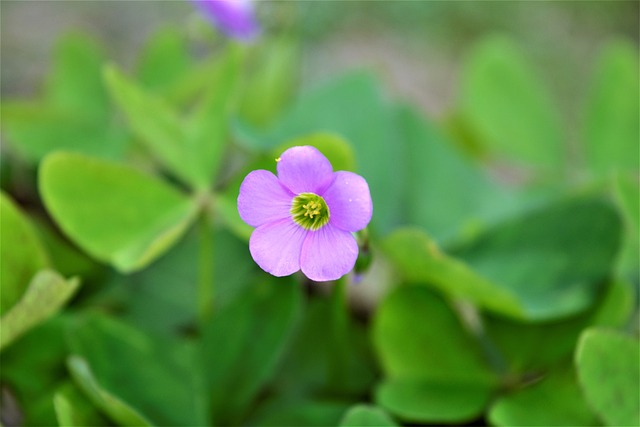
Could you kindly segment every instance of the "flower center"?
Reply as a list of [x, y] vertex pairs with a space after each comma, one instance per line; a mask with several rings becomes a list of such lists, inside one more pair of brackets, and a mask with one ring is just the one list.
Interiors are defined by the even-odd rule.
[[290, 212], [295, 222], [302, 227], [309, 230], [317, 230], [328, 223], [330, 215], [328, 207], [323, 198], [313, 193], [301, 193], [293, 199]]

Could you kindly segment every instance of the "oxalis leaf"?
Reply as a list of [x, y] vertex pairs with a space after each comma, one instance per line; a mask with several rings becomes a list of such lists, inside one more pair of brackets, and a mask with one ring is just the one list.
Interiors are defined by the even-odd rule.
[[181, 236], [192, 221], [197, 211], [196, 203], [179, 192], [154, 178], [128, 166], [71, 153], [57, 152], [48, 156], [41, 164], [39, 178], [40, 193], [49, 212], [66, 235], [95, 258], [111, 264], [123, 273], [140, 269], [162, 254]]
[[374, 427], [392, 427], [397, 425], [389, 416], [385, 411], [377, 407], [370, 405], [359, 404], [350, 408], [344, 416], [340, 424], [341, 427], [365, 427], [369, 426]]
[[501, 353], [507, 368], [511, 374], [520, 375], [545, 371], [572, 357], [577, 342], [581, 332], [587, 327], [594, 326], [623, 327], [628, 321], [633, 309], [633, 291], [630, 284], [615, 280], [608, 284], [606, 289], [597, 298], [599, 302], [588, 310], [573, 316], [545, 322], [533, 322], [516, 320], [493, 315], [486, 315], [483, 322], [485, 334]]
[[101, 387], [96, 380], [90, 368], [85, 359], [77, 356], [70, 356], [67, 362], [68, 367], [74, 380], [78, 386], [96, 406], [106, 414], [119, 425], [124, 426], [151, 426], [151, 423], [139, 413], [124, 402]]
[[375, 315], [373, 329], [373, 336], [380, 361], [387, 377], [376, 391], [376, 403], [404, 420], [423, 422], [459, 422], [468, 421], [481, 414], [496, 385], [496, 378], [481, 354], [480, 347], [471, 334], [464, 329], [459, 319], [444, 300], [423, 286], [413, 285], [401, 287], [384, 299]]
[[640, 425], [640, 344], [637, 339], [612, 330], [593, 328], [587, 330], [582, 334], [576, 351], [575, 358], [579, 380], [586, 399], [605, 423], [610, 426], [636, 426]]
[[550, 372], [540, 381], [496, 400], [489, 412], [489, 419], [494, 426], [592, 426], [597, 425], [597, 420], [585, 401], [577, 383], [576, 376], [571, 367], [563, 366], [559, 369]]
[[186, 147], [186, 136], [184, 126], [177, 113], [164, 100], [149, 93], [122, 73], [114, 66], [107, 66], [104, 70], [104, 77], [107, 85], [116, 103], [124, 113], [133, 131], [140, 139], [163, 164], [186, 183], [194, 185], [195, 181], [191, 168], [192, 165], [187, 157]]
[[489, 154], [558, 173], [563, 165], [562, 131], [557, 110], [548, 92], [534, 71], [534, 67], [522, 53], [521, 49], [509, 39], [497, 35], [485, 39], [475, 47], [463, 69], [460, 96], [460, 108], [462, 115], [479, 137], [483, 146]]
[[194, 184], [200, 188], [208, 188], [219, 169], [228, 140], [227, 136], [229, 115], [237, 90], [238, 76], [242, 58], [241, 51], [229, 46], [211, 73], [208, 86], [204, 88], [205, 94], [202, 100], [189, 120], [186, 132], [185, 156], [190, 165]]
[[[199, 386], [202, 372], [196, 368], [193, 343], [173, 336], [164, 337], [145, 333], [139, 329], [107, 315], [89, 312], [76, 317], [69, 327], [67, 334], [72, 354], [78, 356], [68, 362], [77, 383], [94, 402], [105, 411], [114, 411], [111, 401], [118, 400], [117, 406], [122, 407], [126, 401], [127, 412], [143, 413], [143, 418], [156, 425], [205, 425], [206, 420], [204, 399], [199, 398], [205, 393]], [[105, 412], [116, 422], [115, 414]]]
[[25, 290], [29, 282], [36, 273], [50, 264], [46, 253], [27, 218], [18, 208], [10, 198], [3, 193], [0, 193], [0, 243], [0, 316], [8, 310], [17, 302]]
[[254, 279], [254, 284], [227, 306], [214, 313], [211, 320], [204, 328], [202, 339], [202, 359], [205, 375], [203, 379], [212, 395], [210, 399], [214, 422], [223, 425], [236, 425], [257, 394], [268, 380], [274, 375], [276, 366], [282, 355], [297, 323], [301, 302], [300, 287], [291, 279], [278, 279], [266, 276], [264, 280]]
[[553, 203], [502, 223], [488, 230], [471, 242], [454, 250], [453, 254], [467, 263], [475, 272], [503, 290], [515, 295], [525, 311], [527, 319], [539, 321], [552, 319], [579, 313], [593, 305], [603, 285], [612, 271], [621, 240], [622, 224], [620, 216], [610, 203], [599, 195], [592, 195], [570, 198]]
[[22, 297], [0, 320], [0, 328], [3, 332], [0, 336], [0, 350], [30, 329], [52, 316], [68, 301], [78, 288], [80, 281], [76, 278], [66, 280], [55, 272], [48, 270], [42, 270], [32, 279], [26, 291]]
[[597, 65], [586, 107], [584, 126], [584, 137], [587, 165], [593, 176], [601, 176], [617, 171], [637, 173], [639, 169], [638, 158], [640, 154], [638, 146], [640, 114], [637, 95], [640, 89], [638, 78], [638, 54], [637, 47], [625, 41], [619, 40], [605, 46]]
[[454, 297], [468, 300], [486, 309], [512, 317], [520, 318], [525, 315], [524, 308], [515, 295], [507, 289], [502, 289], [476, 273], [462, 262], [442, 252], [435, 242], [428, 237], [422, 230], [415, 228], [403, 228], [395, 231], [383, 241], [383, 250], [408, 281], [428, 284]]
[[108, 426], [109, 422], [99, 413], [97, 408], [88, 400], [78, 388], [71, 383], [66, 383], [58, 389], [55, 394], [53, 400], [56, 416], [59, 425], [65, 427]]

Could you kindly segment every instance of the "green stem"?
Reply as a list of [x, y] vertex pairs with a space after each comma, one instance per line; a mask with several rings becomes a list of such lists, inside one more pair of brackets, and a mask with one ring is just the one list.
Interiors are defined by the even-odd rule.
[[210, 216], [206, 206], [201, 213], [199, 220], [199, 246], [198, 269], [197, 302], [198, 317], [201, 323], [205, 323], [211, 314], [213, 307], [214, 291], [213, 264], [214, 258], [213, 235]]
[[348, 328], [349, 316], [347, 294], [347, 281], [345, 276], [334, 283], [331, 298], [331, 322], [332, 340], [329, 371], [331, 389], [338, 389], [344, 381], [348, 371], [348, 359], [349, 355], [348, 348]]

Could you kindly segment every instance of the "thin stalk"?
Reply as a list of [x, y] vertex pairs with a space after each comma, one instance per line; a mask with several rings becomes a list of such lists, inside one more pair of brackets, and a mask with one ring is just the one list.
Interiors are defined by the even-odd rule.
[[201, 323], [205, 323], [213, 311], [214, 291], [214, 268], [213, 264], [214, 258], [213, 232], [211, 222], [210, 213], [205, 203], [199, 219], [199, 244], [198, 267], [197, 304], [198, 317]]
[[330, 367], [329, 365], [330, 385], [332, 389], [339, 388], [348, 372], [348, 326], [349, 318], [347, 294], [348, 286], [346, 276], [336, 281], [332, 290], [331, 299], [331, 326], [332, 338], [331, 353], [329, 359]]

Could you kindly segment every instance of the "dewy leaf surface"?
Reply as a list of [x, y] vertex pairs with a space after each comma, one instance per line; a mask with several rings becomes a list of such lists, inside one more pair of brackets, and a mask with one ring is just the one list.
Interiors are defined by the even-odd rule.
[[42, 270], [33, 277], [26, 291], [18, 302], [0, 318], [0, 325], [2, 332], [0, 339], [0, 350], [30, 329], [52, 316], [72, 297], [79, 285], [79, 279], [66, 280], [55, 272], [48, 270]]
[[123, 164], [108, 162], [76, 154], [60, 152], [49, 155], [41, 165], [39, 179], [40, 193], [49, 212], [66, 235], [95, 258], [111, 264], [123, 273], [140, 269], [162, 254], [183, 234], [196, 213], [195, 203], [176, 190], [156, 179]]
[[613, 330], [591, 328], [585, 331], [580, 338], [575, 357], [579, 381], [587, 401], [606, 424], [610, 426], [640, 426], [640, 348], [640, 344], [637, 338], [625, 335]]
[[24, 215], [7, 195], [0, 193], [0, 243], [0, 316], [8, 311], [20, 298], [35, 274], [40, 270], [48, 266], [49, 262], [44, 249], [37, 237], [33, 228]]

